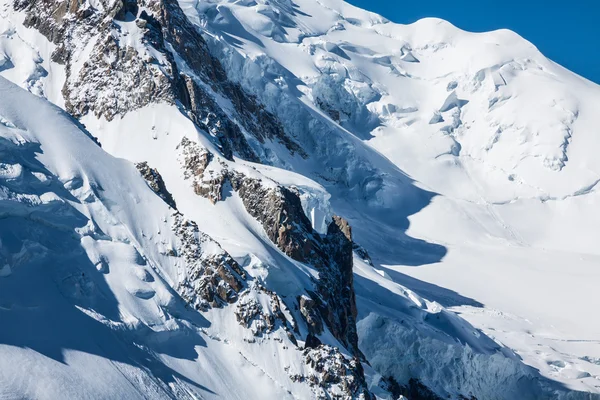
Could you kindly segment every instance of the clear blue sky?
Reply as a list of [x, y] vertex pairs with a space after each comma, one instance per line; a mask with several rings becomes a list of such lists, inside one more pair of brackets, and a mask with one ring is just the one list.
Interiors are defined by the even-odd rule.
[[479, 32], [505, 28], [513, 30], [534, 44], [547, 57], [586, 78], [600, 84], [600, 0], [505, 0], [499, 1], [481, 0], [347, 0], [350, 4], [378, 13], [395, 22], [404, 24], [411, 23], [423, 17], [436, 17], [444, 19], [463, 30]]

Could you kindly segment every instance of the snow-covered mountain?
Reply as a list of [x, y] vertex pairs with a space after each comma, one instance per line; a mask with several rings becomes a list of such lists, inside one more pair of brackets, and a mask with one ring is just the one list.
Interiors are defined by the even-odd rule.
[[378, 398], [577, 399], [600, 398], [600, 296], [596, 295], [600, 277], [600, 192], [600, 133], [594, 112], [600, 108], [600, 87], [560, 67], [513, 32], [466, 33], [441, 20], [427, 19], [401, 26], [337, 0], [1, 0], [0, 13], [0, 398], [297, 398]]

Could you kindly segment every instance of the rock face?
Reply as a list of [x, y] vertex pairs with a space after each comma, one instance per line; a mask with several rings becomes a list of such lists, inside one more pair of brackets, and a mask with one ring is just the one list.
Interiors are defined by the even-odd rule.
[[298, 195], [285, 187], [265, 188], [258, 180], [246, 178], [239, 174], [231, 180], [232, 186], [239, 194], [248, 212], [260, 222], [271, 240], [286, 254], [295, 260], [314, 266], [319, 272], [319, 279], [316, 283], [316, 292], [311, 294], [313, 303], [300, 298], [300, 309], [310, 327], [317, 333], [321, 333], [322, 329], [321, 324], [315, 320], [315, 310], [317, 310], [334, 336], [344, 344], [355, 355], [361, 355], [358, 345], [358, 337], [356, 331], [356, 318], [357, 314], [353, 283], [352, 236], [348, 223], [342, 217], [335, 217], [328, 229], [327, 235], [323, 236], [314, 231], [302, 208]]
[[356, 330], [356, 320], [357, 314], [353, 278], [353, 262], [351, 229], [347, 221], [340, 217], [334, 216], [334, 221], [330, 224], [323, 246], [329, 259], [328, 265], [321, 274], [318, 284], [319, 298], [324, 300], [319, 304], [322, 314], [326, 314], [326, 320], [334, 335], [350, 348], [354, 354], [362, 356], [358, 347], [358, 338]]
[[230, 178], [233, 189], [238, 192], [247, 211], [262, 224], [269, 238], [287, 255], [298, 261], [308, 262], [314, 249], [312, 225], [304, 213], [299, 197], [289, 189], [279, 186], [272, 188], [265, 187], [260, 180], [246, 177], [240, 174], [233, 174]]
[[176, 212], [173, 229], [181, 242], [181, 246], [175, 255], [183, 258], [185, 265], [180, 274], [182, 276], [177, 291], [190, 305], [199, 310], [206, 310], [210, 307], [219, 307], [225, 304], [234, 303], [238, 298], [238, 293], [244, 289], [246, 274], [235, 260], [207, 235], [199, 231], [197, 226], [194, 222], [187, 220], [180, 214]]
[[207, 170], [208, 166], [215, 157], [211, 152], [188, 139], [184, 137], [178, 147], [180, 154], [179, 158], [185, 179], [192, 181], [192, 185], [196, 194], [209, 199], [214, 204], [222, 199], [222, 188], [227, 179], [227, 171], [222, 169], [212, 170]]
[[237, 304], [235, 314], [239, 324], [251, 330], [254, 336], [259, 337], [277, 330], [282, 329], [286, 332], [287, 336], [294, 345], [297, 345], [297, 341], [293, 331], [297, 331], [297, 325], [286, 306], [284, 301], [274, 292], [259, 284], [253, 284], [251, 287], [243, 291]]
[[[315, 348], [306, 348], [304, 351], [305, 362], [309, 368], [309, 372], [303, 375], [292, 375], [291, 378], [296, 381], [304, 382], [305, 381], [309, 383], [318, 399], [326, 399], [333, 398], [346, 400], [357, 399], [369, 400], [374, 398], [368, 390], [364, 378], [364, 372], [360, 361], [356, 358], [352, 359], [348, 359], [341, 354], [337, 348], [325, 345], [320, 345]], [[332, 393], [335, 393], [332, 398]]]
[[212, 155], [198, 145], [185, 139], [180, 145], [181, 161], [185, 177], [191, 179], [196, 194], [209, 198], [213, 203], [222, 199], [222, 192], [224, 185], [229, 184], [237, 192], [249, 214], [260, 222], [270, 240], [277, 245], [280, 250], [293, 259], [315, 267], [319, 272], [319, 278], [315, 283], [315, 291], [311, 293], [311, 299], [300, 297], [299, 302], [300, 309], [312, 334], [321, 334], [323, 329], [322, 319], [334, 336], [354, 354], [361, 357], [356, 330], [356, 304], [353, 286], [353, 246], [351, 228], [343, 218], [335, 216], [329, 227], [326, 235], [321, 235], [314, 230], [302, 207], [299, 195], [292, 190], [278, 184], [268, 184], [260, 179], [249, 177], [237, 171], [230, 171], [226, 164], [215, 161], [211, 164]]
[[147, 162], [136, 163], [136, 167], [141, 174], [148, 183], [151, 189], [156, 193], [170, 206], [175, 209], [177, 209], [176, 203], [171, 194], [167, 189], [163, 179], [158, 170], [149, 167]]
[[[64, 1], [52, 0], [15, 0], [15, 8], [26, 12], [25, 25], [36, 29], [58, 46], [52, 57], [54, 61], [65, 65], [67, 75], [63, 90], [67, 111], [76, 117], [90, 113], [108, 120], [155, 102], [164, 102], [180, 105], [195, 123], [213, 136], [226, 158], [231, 159], [234, 154], [247, 160], [258, 161], [258, 157], [243, 133], [242, 129], [261, 144], [266, 140], [275, 140], [283, 144], [292, 152], [304, 153], [295, 141], [289, 138], [276, 118], [236, 84], [229, 81], [218, 60], [212, 57], [202, 36], [187, 19], [176, 0], [102, 0], [97, 8], [75, 0]], [[216, 96], [228, 98], [234, 107], [238, 122], [234, 122], [215, 100]], [[135, 35], [142, 38], [133, 45], [122, 38]], [[182, 72], [182, 67], [194, 70], [192, 75]]]
[[[300, 296], [298, 300], [299, 307], [300, 311], [306, 322], [308, 326], [309, 330], [309, 337], [313, 338], [315, 334], [320, 334], [323, 330], [323, 326], [317, 306], [317, 304], [311, 297], [305, 296]], [[306, 344], [309, 347], [309, 341], [307, 337]]]

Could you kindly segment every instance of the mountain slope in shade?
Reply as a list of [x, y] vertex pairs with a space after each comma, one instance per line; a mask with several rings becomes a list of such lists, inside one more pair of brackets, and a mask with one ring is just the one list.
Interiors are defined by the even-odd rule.
[[[244, 2], [168, 0], [64, 2], [41, 0], [3, 4], [0, 35], [1, 74], [37, 97], [2, 80], [2, 254], [0, 312], [10, 328], [0, 333], [0, 379], [7, 397], [53, 398], [58, 397], [225, 398], [396, 397], [401, 393], [413, 399], [427, 396], [493, 398], [587, 398], [599, 392], [597, 296], [597, 209], [600, 168], [594, 149], [600, 148], [592, 114], [600, 101], [600, 88], [545, 59], [533, 46], [508, 30], [476, 35], [460, 31], [444, 21], [428, 19], [403, 27], [339, 1]], [[78, 118], [77, 122], [50, 102]]]

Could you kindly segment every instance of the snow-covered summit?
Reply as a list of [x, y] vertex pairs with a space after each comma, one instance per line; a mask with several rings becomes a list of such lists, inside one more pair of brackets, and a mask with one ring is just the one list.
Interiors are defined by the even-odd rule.
[[0, 190], [0, 316], [11, 328], [0, 331], [0, 393], [9, 397], [246, 398], [422, 398], [587, 398], [600, 391], [600, 326], [592, 311], [600, 306], [595, 290], [600, 277], [598, 269], [600, 144], [594, 113], [600, 106], [600, 87], [558, 66], [513, 32], [468, 33], [436, 18], [402, 26], [338, 0], [255, 1], [195, 0], [3, 1], [0, 10], [0, 108], [3, 163]]

